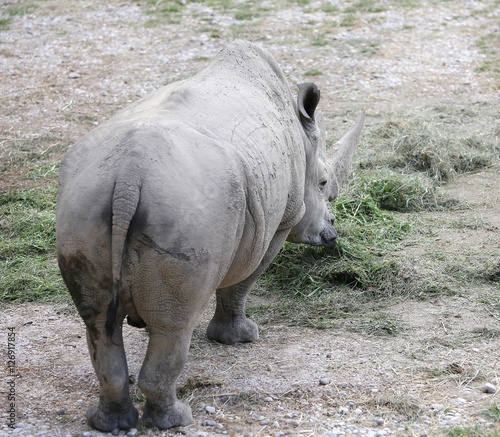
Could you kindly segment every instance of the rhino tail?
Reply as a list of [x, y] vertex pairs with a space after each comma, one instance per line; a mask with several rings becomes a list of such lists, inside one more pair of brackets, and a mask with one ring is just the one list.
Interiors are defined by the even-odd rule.
[[108, 337], [112, 337], [117, 325], [117, 315], [119, 304], [119, 291], [121, 284], [123, 265], [126, 252], [126, 243], [130, 224], [137, 210], [140, 198], [140, 194], [141, 188], [140, 183], [134, 183], [129, 180], [128, 181], [116, 182], [113, 193], [112, 204], [111, 246], [112, 284], [112, 297], [107, 309], [107, 315], [105, 327], [106, 333]]

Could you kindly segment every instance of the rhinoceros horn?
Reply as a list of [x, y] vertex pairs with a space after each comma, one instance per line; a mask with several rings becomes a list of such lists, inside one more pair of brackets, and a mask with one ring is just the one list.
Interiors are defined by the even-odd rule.
[[338, 195], [339, 191], [347, 177], [350, 169], [357, 142], [359, 141], [364, 122], [365, 112], [362, 111], [353, 127], [335, 144], [326, 150], [326, 161], [329, 168], [329, 172], [331, 176], [331, 180], [329, 198], [331, 200], [335, 199]]

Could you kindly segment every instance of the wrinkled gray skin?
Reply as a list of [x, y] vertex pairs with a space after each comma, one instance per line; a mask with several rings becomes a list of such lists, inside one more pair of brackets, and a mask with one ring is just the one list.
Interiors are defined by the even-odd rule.
[[245, 316], [245, 302], [251, 286], [264, 271], [286, 241], [332, 247], [336, 237], [328, 201], [334, 199], [347, 174], [363, 122], [363, 113], [352, 130], [327, 153], [316, 109], [320, 93], [314, 84], [301, 84], [296, 104], [283, 74], [270, 54], [247, 42], [235, 42], [219, 54], [208, 67], [190, 79], [161, 88], [126, 109], [76, 143], [65, 155], [60, 169], [57, 217], [57, 254], [62, 275], [86, 327], [89, 353], [100, 384], [100, 401], [86, 413], [90, 425], [102, 431], [131, 428], [139, 416], [129, 397], [129, 378], [122, 337], [122, 322], [126, 316], [130, 325], [150, 328], [149, 344], [138, 382], [146, 398], [143, 420], [146, 425], [167, 428], [192, 423], [191, 409], [176, 398], [175, 383], [186, 361], [192, 332], [212, 293], [216, 290], [217, 308], [207, 330], [208, 339], [227, 344], [257, 340], [258, 326]]

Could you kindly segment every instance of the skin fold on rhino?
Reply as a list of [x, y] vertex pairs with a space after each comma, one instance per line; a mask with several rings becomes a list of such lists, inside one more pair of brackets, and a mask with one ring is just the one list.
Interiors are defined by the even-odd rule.
[[137, 383], [146, 398], [142, 422], [163, 429], [192, 423], [191, 408], [176, 398], [175, 383], [186, 361], [192, 332], [211, 295], [216, 290], [216, 312], [207, 329], [208, 339], [227, 344], [258, 340], [257, 324], [245, 317], [245, 303], [251, 287], [287, 241], [332, 247], [337, 239], [328, 202], [335, 199], [347, 175], [364, 120], [363, 112], [353, 128], [334, 146], [327, 151], [320, 114], [315, 111], [321, 95], [314, 83], [300, 84], [296, 101], [282, 72], [271, 55], [254, 44], [239, 41], [226, 48], [206, 68], [192, 78], [159, 89], [125, 109], [73, 145], [64, 156], [60, 171], [56, 225], [58, 262], [65, 283], [86, 326], [89, 354], [100, 384], [99, 402], [86, 413], [89, 425], [102, 431], [131, 428], [138, 420], [138, 411], [130, 400], [128, 371], [122, 337], [122, 323], [126, 316], [129, 324], [150, 329], [149, 344]]

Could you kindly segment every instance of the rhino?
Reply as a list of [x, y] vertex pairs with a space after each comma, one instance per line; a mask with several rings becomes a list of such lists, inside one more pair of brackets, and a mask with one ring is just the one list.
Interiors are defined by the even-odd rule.
[[272, 55], [252, 42], [236, 41], [221, 51], [204, 70], [188, 79], [162, 87], [128, 107], [80, 139], [66, 152], [60, 167], [56, 222], [57, 259], [62, 276], [85, 326], [89, 354], [100, 385], [99, 401], [86, 412], [89, 425], [103, 432], [134, 427], [139, 414], [129, 396], [129, 377], [122, 336], [123, 320], [133, 326], [149, 328], [148, 347], [137, 382], [145, 398], [142, 423], [162, 429], [192, 424], [191, 408], [176, 398], [176, 381], [186, 361], [193, 329], [215, 290], [217, 307], [207, 329], [208, 339], [226, 344], [258, 340], [258, 326], [244, 314], [249, 290], [287, 241], [331, 248], [337, 237], [330, 205], [347, 176], [364, 121], [363, 111], [354, 126], [332, 147], [326, 150], [324, 125], [317, 110], [321, 92], [314, 83], [299, 84], [295, 100], [285, 77]]

